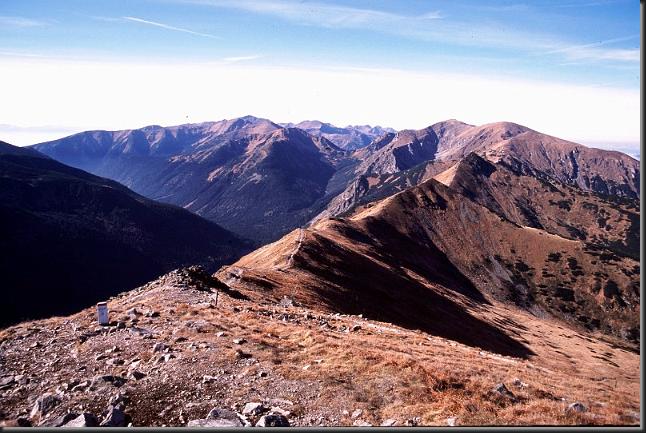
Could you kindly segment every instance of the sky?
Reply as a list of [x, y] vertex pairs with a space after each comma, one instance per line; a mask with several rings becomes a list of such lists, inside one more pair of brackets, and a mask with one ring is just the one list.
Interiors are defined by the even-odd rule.
[[519, 123], [545, 133], [596, 147], [612, 148], [632, 154], [639, 153], [640, 5], [636, 0], [428, 1], [363, 0], [347, 1], [233, 0], [1, 0], [0, 7], [0, 91], [4, 103], [0, 107], [0, 139], [18, 145], [28, 145], [91, 129], [131, 129], [153, 124], [169, 125], [226, 119], [250, 114], [283, 123], [317, 119], [341, 126], [352, 124], [377, 124], [398, 129], [418, 129], [452, 117], [476, 125], [505, 120]]

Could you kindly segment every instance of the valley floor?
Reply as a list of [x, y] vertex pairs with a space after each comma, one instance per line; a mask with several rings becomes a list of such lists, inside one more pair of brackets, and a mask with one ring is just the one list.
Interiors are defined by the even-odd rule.
[[[220, 292], [216, 307], [214, 295], [185, 273], [175, 271], [143, 287], [108, 300], [112, 326], [97, 327], [94, 307], [70, 316], [23, 323], [0, 331], [0, 424], [15, 425], [19, 417], [36, 425], [56, 425], [55, 420], [67, 412], [95, 414], [101, 421], [111, 401], [122, 400], [134, 426], [185, 426], [190, 420], [203, 419], [214, 406], [242, 412], [245, 404], [254, 401], [285, 415], [292, 426], [413, 425], [639, 425], [639, 353], [601, 335], [579, 333], [554, 320], [538, 318], [496, 303], [472, 314], [495, 325], [533, 352], [526, 359], [504, 356], [417, 331], [360, 317], [236, 299]], [[35, 401], [48, 392], [55, 396], [49, 409], [32, 411]], [[255, 424], [262, 413], [245, 415], [248, 422]]]

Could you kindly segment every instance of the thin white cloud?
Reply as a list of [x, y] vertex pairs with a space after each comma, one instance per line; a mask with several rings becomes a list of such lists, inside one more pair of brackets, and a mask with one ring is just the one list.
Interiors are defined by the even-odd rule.
[[[497, 47], [519, 49], [524, 51], [533, 50], [548, 50], [564, 45], [549, 35], [519, 31], [506, 24], [487, 22], [478, 24], [448, 19], [438, 10], [416, 15], [404, 15], [372, 9], [355, 8], [319, 2], [275, 0], [176, 0], [181, 2], [208, 5], [273, 16], [277, 18], [287, 20], [299, 25], [306, 25], [329, 28], [361, 29], [406, 37], [431, 42], [445, 42], [463, 45]], [[526, 5], [513, 5], [514, 8], [526, 7]]]
[[0, 56], [17, 57], [40, 58], [52, 58], [49, 56], [42, 54], [27, 52], [16, 51], [10, 50], [6, 50], [0, 49]]
[[594, 60], [602, 61], [604, 60], [613, 61], [629, 62], [638, 63], [640, 60], [640, 49], [605, 49], [583, 48], [566, 53], [571, 59]]
[[[515, 50], [533, 55], [556, 54], [568, 60], [579, 60], [615, 62], [639, 62], [639, 50], [631, 49], [617, 49], [599, 48], [607, 43], [578, 45], [563, 40], [553, 35], [526, 31], [504, 22], [483, 22], [478, 24], [447, 18], [439, 11], [433, 11], [419, 15], [405, 15], [372, 9], [355, 8], [320, 2], [277, 0], [175, 0], [268, 15], [298, 24], [328, 28], [359, 29], [401, 36], [424, 41]], [[492, 6], [493, 9], [520, 10], [530, 8], [527, 4], [520, 3], [512, 5]], [[484, 8], [475, 4], [473, 8]], [[582, 2], [583, 6], [592, 6]]]
[[593, 43], [569, 46], [547, 51], [541, 54], [562, 54], [572, 60], [606, 60], [628, 62], [640, 62], [640, 53], [639, 49], [616, 49], [600, 48], [600, 47], [616, 43], [639, 38], [639, 35], [633, 35], [631, 36], [615, 38]]
[[198, 32], [183, 28], [173, 26], [166, 24], [135, 17], [125, 16], [122, 19], [138, 23], [154, 26], [162, 28], [169, 30], [186, 33], [209, 38], [220, 39], [220, 37], [211, 34]]
[[0, 16], [0, 26], [15, 27], [23, 28], [32, 27], [42, 26], [47, 24], [47, 22], [39, 20], [28, 18], [16, 16]]
[[318, 2], [298, 2], [282, 0], [175, 0], [185, 3], [191, 3], [231, 9], [272, 16], [301, 25], [340, 29], [358, 29], [394, 35], [431, 42], [446, 42], [472, 46], [487, 46], [513, 48], [525, 51], [529, 49], [540, 50], [552, 49], [558, 46], [557, 42], [544, 35], [515, 32], [510, 28], [505, 28], [502, 32], [500, 25], [488, 23], [477, 25], [445, 19], [441, 11], [431, 11], [417, 15], [404, 15], [372, 9], [356, 8]]
[[335, 28], [361, 28], [386, 25], [399, 25], [416, 21], [421, 22], [443, 18], [439, 11], [430, 11], [418, 16], [408, 16], [371, 9], [359, 8], [313, 2], [297, 2], [270, 0], [263, 1], [255, 0], [189, 0], [190, 2], [243, 10], [256, 13], [266, 14], [294, 21], [301, 24]]
[[115, 23], [120, 23], [125, 19], [121, 18], [111, 17], [99, 16], [89, 15], [88, 17], [95, 20], [99, 21]]
[[226, 57], [222, 59], [224, 63], [228, 63], [228, 64], [241, 62], [253, 60], [264, 57], [261, 55], [248, 55], [246, 56], [240, 56]]

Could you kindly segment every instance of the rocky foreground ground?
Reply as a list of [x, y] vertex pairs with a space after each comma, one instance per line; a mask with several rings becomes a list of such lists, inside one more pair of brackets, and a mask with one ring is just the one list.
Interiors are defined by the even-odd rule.
[[578, 333], [556, 322], [495, 306], [490, 314], [535, 353], [526, 359], [504, 356], [434, 336], [361, 317], [304, 309], [286, 302], [262, 304], [248, 299], [195, 268], [176, 270], [140, 288], [108, 300], [111, 324], [98, 327], [94, 307], [70, 316], [27, 322], [0, 331], [0, 426], [288, 426], [545, 425], [639, 425], [639, 355], [635, 348], [598, 335]]

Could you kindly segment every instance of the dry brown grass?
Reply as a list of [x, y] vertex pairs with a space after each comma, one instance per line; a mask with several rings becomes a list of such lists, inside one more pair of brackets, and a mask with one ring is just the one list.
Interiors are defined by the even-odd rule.
[[[148, 375], [143, 381], [127, 383], [134, 401], [129, 407], [135, 425], [184, 425], [186, 420], [204, 416], [214, 406], [239, 408], [247, 401], [279, 399], [292, 400], [290, 420], [294, 425], [353, 425], [352, 411], [362, 409], [359, 419], [377, 425], [391, 417], [403, 425], [417, 417], [420, 425], [446, 425], [448, 417], [457, 417], [456, 425], [625, 425], [639, 422], [627, 415], [639, 409], [639, 355], [613, 346], [591, 335], [576, 333], [555, 321], [541, 320], [497, 304], [477, 314], [490, 320], [505, 316], [508, 324], [523, 323], [523, 328], [512, 329], [537, 354], [527, 359], [505, 357], [428, 334], [354, 316], [339, 316], [294, 307], [284, 308], [220, 296], [218, 308], [209, 307], [207, 294], [167, 289], [138, 296], [139, 309], [155, 309], [161, 313], [159, 318], [140, 318], [138, 326], [154, 330], [154, 339], [142, 339], [124, 331], [93, 337], [81, 344], [72, 336], [73, 346], [90, 374], [125, 374], [125, 367], [112, 367], [93, 362], [94, 356], [117, 344], [126, 349], [118, 355], [125, 359], [141, 358], [141, 367]], [[64, 346], [56, 353], [62, 362], [56, 367], [35, 363], [24, 368], [40, 385], [32, 394], [1, 401], [8, 410], [28, 410], [38, 394], [55, 388], [57, 382], [79, 377], [77, 361]], [[93, 328], [94, 316], [91, 308], [67, 319], [59, 318], [36, 322], [37, 327], [47, 330], [73, 321], [82, 329]], [[62, 411], [80, 404], [100, 410], [110, 394], [99, 398], [84, 394], [69, 394]], [[150, 349], [157, 340], [172, 346], [175, 360], [152, 366]], [[131, 307], [133, 294], [110, 301], [110, 311], [118, 317]], [[501, 382], [519, 399], [514, 403], [492, 395], [491, 388]], [[589, 412], [570, 415], [564, 409], [575, 400], [587, 405]], [[25, 328], [15, 327], [0, 331], [0, 340], [13, 341]], [[15, 368], [26, 360], [23, 354], [7, 356], [6, 368]], [[201, 384], [203, 374], [219, 378], [211, 384]], [[55, 345], [34, 356], [51, 357]], [[517, 389], [511, 382], [517, 378], [528, 385]], [[353, 332], [342, 332], [358, 323], [362, 328]], [[235, 338], [245, 338], [244, 344], [232, 343]], [[19, 343], [28, 345], [36, 335]], [[47, 381], [56, 372], [60, 379]], [[179, 336], [188, 341], [175, 343]], [[329, 325], [321, 328], [321, 320]]]

